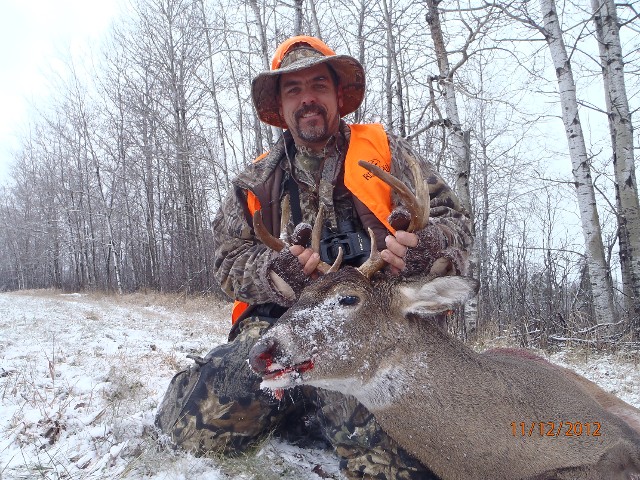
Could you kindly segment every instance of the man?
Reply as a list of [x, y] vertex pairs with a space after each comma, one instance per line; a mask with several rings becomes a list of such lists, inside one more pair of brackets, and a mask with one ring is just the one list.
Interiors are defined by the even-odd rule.
[[[401, 479], [431, 478], [429, 471], [403, 451], [380, 429], [370, 413], [353, 398], [309, 387], [296, 389], [278, 400], [259, 388], [260, 379], [247, 368], [247, 354], [254, 343], [296, 299], [304, 287], [316, 276], [319, 261], [332, 262], [340, 246], [346, 251], [344, 264], [360, 265], [369, 255], [367, 228], [374, 230], [376, 244], [387, 264], [386, 274], [408, 276], [436, 269], [464, 274], [471, 240], [469, 219], [453, 193], [428, 162], [419, 159], [431, 196], [431, 218], [427, 227], [413, 234], [392, 228], [388, 215], [398, 206], [398, 200], [356, 163], [360, 158], [379, 165], [412, 188], [414, 183], [406, 159], [415, 155], [405, 141], [385, 132], [380, 125], [348, 125], [340, 118], [356, 110], [364, 99], [365, 77], [361, 64], [351, 56], [337, 55], [316, 37], [292, 37], [277, 48], [270, 71], [259, 74], [252, 83], [252, 96], [260, 120], [286, 130], [271, 151], [259, 158], [236, 178], [214, 221], [216, 257], [215, 273], [224, 291], [236, 300], [229, 343], [214, 348], [205, 358], [196, 358], [196, 365], [175, 375], [157, 414], [156, 425], [178, 445], [201, 452], [208, 451], [234, 452], [245, 449], [263, 434], [274, 430], [297, 440], [305, 436], [320, 435], [330, 442], [343, 459], [342, 466], [349, 477]], [[325, 213], [322, 247], [319, 255], [292, 234], [297, 224], [313, 224], [321, 204]], [[257, 239], [253, 228], [253, 213], [260, 209], [264, 223], [273, 236], [284, 236], [293, 241], [279, 253], [270, 250]]]

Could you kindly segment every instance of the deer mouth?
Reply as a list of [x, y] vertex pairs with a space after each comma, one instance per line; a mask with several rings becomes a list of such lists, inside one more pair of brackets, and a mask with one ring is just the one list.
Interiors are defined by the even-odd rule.
[[283, 367], [274, 363], [268, 367], [266, 372], [262, 375], [263, 381], [270, 381], [281, 380], [288, 376], [290, 380], [294, 380], [304, 373], [314, 368], [314, 364], [312, 360], [307, 360], [296, 365]]
[[284, 389], [289, 388], [300, 380], [303, 373], [312, 369], [315, 365], [311, 359], [292, 366], [282, 367], [274, 363], [268, 366], [266, 371], [262, 374], [262, 379], [261, 388], [265, 388], [271, 390], [273, 395], [277, 400], [281, 400], [284, 395]]
[[308, 360], [292, 366], [283, 367], [275, 363], [268, 366], [265, 372], [262, 373], [262, 379], [261, 388], [270, 390], [275, 399], [280, 400], [284, 397], [284, 391], [299, 382], [303, 373], [313, 369], [314, 365], [313, 360]]

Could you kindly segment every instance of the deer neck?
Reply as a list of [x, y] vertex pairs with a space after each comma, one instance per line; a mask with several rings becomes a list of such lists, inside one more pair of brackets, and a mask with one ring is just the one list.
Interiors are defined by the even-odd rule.
[[[349, 387], [354, 391], [358, 391], [356, 397], [373, 413], [385, 410], [393, 411], [397, 406], [418, 401], [424, 405], [432, 401], [438, 403], [438, 394], [429, 390], [429, 386], [442, 382], [443, 372], [447, 372], [454, 364], [457, 374], [464, 372], [466, 378], [478, 378], [482, 373], [477, 361], [478, 354], [440, 329], [437, 325], [428, 319], [411, 320], [420, 322], [420, 335], [416, 335], [415, 327], [411, 329], [411, 334], [404, 335], [400, 332], [396, 332], [398, 340], [394, 347], [385, 353], [375, 373], [359, 385]], [[437, 405], [431, 410], [437, 415]], [[420, 390], [416, 390], [415, 385], [421, 386]], [[460, 382], [459, 376], [453, 381]]]

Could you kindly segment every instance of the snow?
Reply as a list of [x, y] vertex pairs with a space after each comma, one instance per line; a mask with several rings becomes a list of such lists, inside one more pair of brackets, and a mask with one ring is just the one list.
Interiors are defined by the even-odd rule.
[[86, 479], [192, 479], [225, 480], [231, 478], [262, 479], [320, 479], [313, 470], [340, 480], [337, 457], [331, 451], [304, 449], [270, 438], [258, 451], [236, 459], [198, 458], [181, 451], [159, 448], [152, 434], [155, 411], [176, 371], [192, 363], [187, 354], [203, 356], [214, 346], [227, 341], [231, 304], [209, 299], [185, 299], [177, 296], [142, 294], [121, 296], [62, 294], [53, 290], [0, 294], [0, 479], [61, 478]]
[[[359, 350], [360, 344], [356, 339], [345, 334], [344, 327], [358, 307], [340, 304], [341, 293], [336, 293], [313, 306], [296, 311], [293, 315], [285, 330], [276, 334], [280, 339], [280, 335], [288, 336], [289, 327], [296, 338], [300, 338], [304, 340], [296, 342], [289, 340], [292, 344], [296, 344], [297, 349], [304, 349], [306, 354], [310, 354], [312, 361], [317, 354], [319, 347], [329, 339], [331, 343], [331, 350], [335, 356], [343, 361], [347, 361], [353, 357], [353, 352]], [[305, 359], [310, 357], [307, 355]]]
[[[225, 342], [229, 327], [230, 304], [212, 299], [194, 298], [149, 293], [120, 296], [68, 294], [52, 291], [0, 293], [0, 480], [40, 478], [177, 480], [195, 478], [210, 480], [243, 479], [296, 479], [343, 478], [338, 470], [339, 460], [333, 452], [321, 449], [303, 449], [272, 438], [253, 451], [232, 459], [217, 457], [197, 458], [187, 453], [160, 447], [152, 434], [155, 411], [174, 373], [190, 364], [187, 354], [203, 356], [215, 345]], [[640, 406], [640, 368], [637, 358], [620, 355], [585, 355], [564, 353], [552, 355], [551, 360], [573, 368], [634, 405]]]

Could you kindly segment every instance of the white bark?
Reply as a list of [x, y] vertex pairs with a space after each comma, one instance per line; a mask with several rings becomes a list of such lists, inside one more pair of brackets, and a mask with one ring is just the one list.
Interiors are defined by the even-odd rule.
[[624, 65], [615, 2], [611, 0], [591, 0], [599, 47], [608, 117], [611, 135], [618, 214], [618, 235], [625, 307], [632, 320], [632, 327], [636, 336], [640, 339], [640, 209], [634, 163], [633, 130], [624, 76]]
[[455, 185], [455, 191], [464, 207], [471, 213], [471, 205], [469, 185], [469, 156], [467, 152], [468, 146], [465, 142], [460, 120], [455, 93], [452, 75], [443, 34], [436, 0], [427, 0], [426, 3], [429, 10], [430, 21], [429, 26], [436, 53], [439, 71], [439, 78], [445, 103], [446, 118], [451, 122], [451, 137], [449, 142], [453, 157], [456, 163], [455, 168], [457, 175]]
[[[469, 133], [462, 130], [453, 81], [453, 73], [450, 66], [440, 19], [437, 0], [426, 0], [429, 13], [429, 25], [438, 63], [439, 73], [439, 79], [444, 97], [446, 116], [451, 123], [450, 131], [451, 135], [449, 142], [455, 163], [454, 167], [457, 174], [454, 189], [463, 207], [471, 214], [472, 210], [469, 184], [470, 168], [470, 156]], [[465, 303], [465, 328], [470, 331], [477, 327], [477, 296]], [[477, 249], [473, 249], [470, 256], [471, 274], [475, 272], [478, 264]]]
[[602, 237], [594, 190], [589, 167], [586, 146], [579, 116], [575, 83], [557, 15], [554, 0], [539, 0], [544, 22], [545, 36], [556, 72], [559, 89], [563, 121], [568, 142], [585, 244], [596, 320], [599, 324], [613, 321], [614, 312], [612, 287], [603, 249]]

